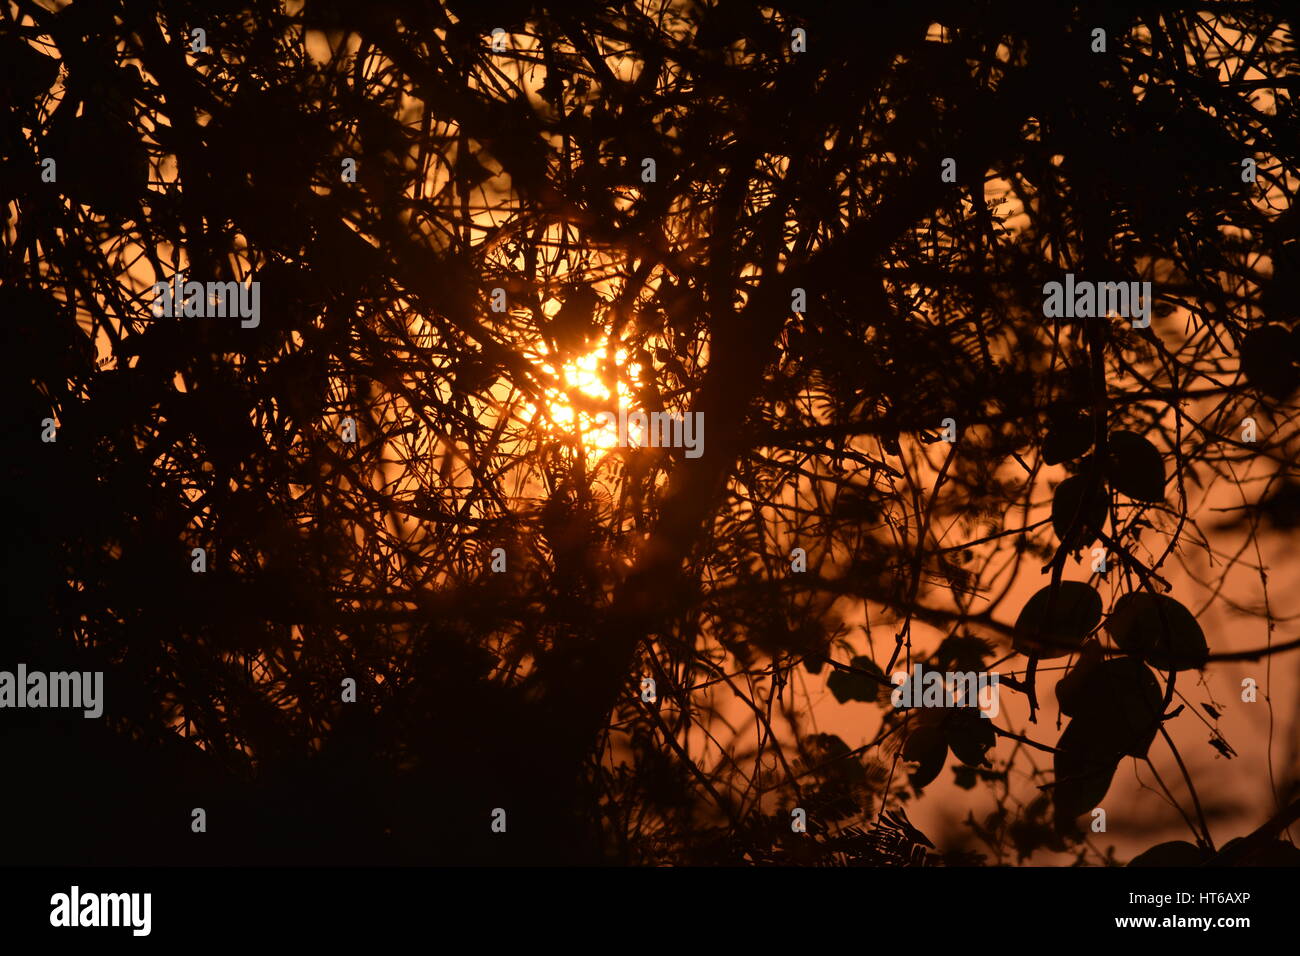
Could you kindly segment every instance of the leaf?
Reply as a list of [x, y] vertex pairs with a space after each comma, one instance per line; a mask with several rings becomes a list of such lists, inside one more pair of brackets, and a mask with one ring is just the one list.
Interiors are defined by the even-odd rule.
[[1282, 840], [1269, 840], [1262, 843], [1254, 843], [1244, 837], [1238, 837], [1225, 844], [1213, 861], [1215, 865], [1258, 867], [1293, 867], [1300, 866], [1300, 849]]
[[850, 666], [860, 671], [866, 671], [879, 677], [879, 682], [865, 674], [837, 669], [828, 677], [827, 686], [838, 702], [844, 703], [850, 700], [869, 702], [878, 701], [881, 692], [886, 690], [888, 682], [880, 669], [870, 657], [860, 656], [852, 659]]
[[1166, 479], [1163, 460], [1160, 453], [1152, 443], [1134, 432], [1119, 431], [1109, 435], [1107, 471], [1111, 486], [1129, 497], [1148, 502], [1160, 502], [1164, 500], [1164, 487]]
[[1086, 547], [1096, 540], [1107, 516], [1107, 499], [1103, 486], [1099, 485], [1088, 497], [1090, 480], [1085, 476], [1077, 475], [1066, 479], [1057, 486], [1053, 499], [1051, 516], [1054, 531], [1059, 539], [1068, 549]]
[[1287, 399], [1300, 385], [1300, 369], [1297, 365], [1298, 351], [1296, 340], [1288, 330], [1281, 325], [1271, 324], [1248, 331], [1242, 341], [1240, 348], [1241, 369], [1250, 385], [1266, 395], [1280, 399]]
[[985, 671], [985, 658], [993, 655], [994, 651], [992, 645], [984, 639], [961, 633], [955, 633], [943, 639], [935, 653], [935, 659], [940, 669], [958, 671]]
[[1120, 760], [1125, 756], [1144, 757], [1158, 728], [1163, 700], [1153, 674], [1139, 661], [1126, 657], [1090, 664], [1095, 652], [1087, 652], [1081, 660], [1081, 674], [1076, 684], [1063, 695], [1075, 715], [1058, 742], [1054, 763], [1057, 783], [1054, 793], [1058, 829], [1062, 829], [1078, 815], [1095, 807], [1105, 795]]
[[903, 757], [906, 761], [919, 763], [919, 767], [911, 774], [910, 783], [916, 789], [922, 789], [937, 777], [945, 764], [948, 751], [948, 743], [941, 726], [936, 723], [923, 723], [916, 727], [909, 736], [903, 751]]
[[1141, 661], [1130, 657], [1118, 657], [1101, 662], [1086, 670], [1078, 679], [1078, 684], [1066, 695], [1070, 706], [1068, 714], [1074, 718], [1071, 726], [1080, 725], [1076, 738], [1078, 744], [1101, 758], [1125, 756], [1144, 758], [1160, 724], [1163, 702], [1159, 684], [1154, 675]]
[[1014, 648], [1024, 654], [1035, 654], [1045, 659], [1058, 658], [1077, 650], [1087, 636], [1101, 620], [1102, 604], [1100, 595], [1088, 584], [1081, 582], [1062, 581], [1056, 589], [1050, 585], [1041, 589], [1029, 599], [1016, 621], [1013, 643]]
[[1057, 415], [1053, 420], [1044, 440], [1042, 449], [1044, 462], [1049, 465], [1054, 465], [1080, 458], [1092, 446], [1094, 438], [1094, 430], [1092, 418], [1087, 415]]
[[1120, 758], [1109, 759], [1098, 755], [1091, 745], [1087, 728], [1076, 719], [1067, 726], [1058, 743], [1054, 761], [1055, 784], [1053, 794], [1058, 829], [1064, 829], [1080, 815], [1095, 808], [1107, 793]]
[[1209, 652], [1207, 642], [1199, 623], [1189, 610], [1173, 598], [1142, 591], [1125, 594], [1117, 602], [1105, 626], [1118, 646], [1129, 653], [1142, 658], [1158, 669], [1172, 671], [1201, 669], [1207, 661]]
[[1187, 841], [1169, 841], [1152, 847], [1132, 859], [1128, 865], [1130, 867], [1187, 867], [1198, 866], [1205, 862], [1208, 856], [1201, 848]]
[[1104, 654], [1101, 644], [1096, 641], [1088, 641], [1082, 647], [1080, 653], [1070, 671], [1056, 685], [1055, 692], [1061, 713], [1067, 716], [1076, 716], [1083, 699], [1088, 681], [1103, 661]]
[[985, 753], [997, 743], [991, 720], [983, 716], [973, 708], [957, 708], [950, 715], [944, 727], [948, 745], [954, 756], [964, 764], [971, 766], [991, 766]]

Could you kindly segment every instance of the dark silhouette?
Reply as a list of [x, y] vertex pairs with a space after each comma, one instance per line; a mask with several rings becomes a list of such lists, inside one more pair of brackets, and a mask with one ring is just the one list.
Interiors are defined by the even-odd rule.
[[[1167, 727], [1198, 719], [1226, 757], [1213, 706], [1190, 694], [1198, 671], [1300, 649], [1295, 629], [1257, 592], [1231, 606], [1279, 624], [1267, 646], [1204, 631], [1231, 567], [1259, 565], [1259, 541], [1293, 534], [1298, 389], [1296, 45], [1283, 3], [1208, 4], [1205, 16], [1175, 4], [998, 2], [777, 3], [561, 4], [307, 1], [297, 13], [270, 2], [76, 1], [60, 9], [14, 0], [0, 22], [3, 122], [7, 615], [0, 666], [105, 672], [105, 714], [0, 709], [5, 862], [980, 864], [1055, 851], [1102, 863], [1085, 838], [1087, 818], [1136, 758], [1182, 784], [1167, 813], [1192, 839], [1150, 851], [1177, 863], [1290, 863], [1300, 781], [1293, 765], [1268, 782], [1278, 813], [1246, 842], [1219, 846]], [[890, 673], [912, 666], [987, 674], [1005, 662], [1002, 694], [1029, 701], [1029, 724], [889, 705]], [[955, 843], [918, 830], [904, 805], [947, 768], [960, 788], [990, 787], [1003, 809]], [[611, 447], [595, 422], [615, 406], [701, 418], [703, 447]], [[155, 283], [258, 283], [259, 314], [154, 315]], [[861, 748], [806, 721], [810, 683], [880, 710], [880, 731]], [[1045, 286], [1070, 278], [1109, 288], [1111, 307], [1045, 306]], [[1203, 596], [1169, 590], [1173, 565], [1215, 554]]]

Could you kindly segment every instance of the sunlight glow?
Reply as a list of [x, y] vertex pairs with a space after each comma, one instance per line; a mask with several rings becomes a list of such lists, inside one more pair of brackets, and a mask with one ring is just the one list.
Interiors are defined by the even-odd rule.
[[[634, 399], [626, 379], [637, 379], [642, 371], [640, 362], [624, 366], [629, 353], [623, 347], [615, 350], [613, 375], [605, 366], [607, 355], [607, 340], [603, 340], [594, 348], [585, 354], [556, 366], [543, 359], [540, 367], [560, 380], [562, 387], [546, 391], [546, 417], [553, 428], [579, 438], [589, 451], [605, 451], [618, 447], [617, 425], [612, 424], [601, 426], [596, 423], [599, 411], [633, 407]], [[642, 429], [636, 429], [629, 436], [635, 443], [643, 440]], [[593, 399], [600, 404], [594, 408], [582, 399]], [[531, 416], [534, 420], [540, 409], [533, 407]], [[610, 378], [615, 378], [615, 390], [610, 388]]]

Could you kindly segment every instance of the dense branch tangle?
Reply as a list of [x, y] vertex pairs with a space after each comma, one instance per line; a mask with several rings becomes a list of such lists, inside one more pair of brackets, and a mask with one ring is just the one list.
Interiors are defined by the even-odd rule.
[[[122, 121], [150, 157], [150, 179], [129, 202], [61, 205], [49, 229], [50, 198], [24, 198], [8, 231], [10, 273], [75, 308], [102, 366], [48, 374], [38, 391], [105, 461], [135, 456], [158, 542], [203, 542], [217, 553], [239, 640], [219, 620], [182, 622], [157, 650], [112, 641], [151, 607], [69, 599], [62, 623], [84, 643], [104, 645], [143, 689], [129, 722], [177, 727], [236, 764], [321, 746], [345, 719], [327, 703], [340, 674], [381, 680], [375, 726], [393, 733], [423, 674], [467, 708], [485, 704], [455, 682], [479, 682], [501, 713], [499, 749], [519, 734], [563, 794], [570, 780], [602, 810], [603, 847], [634, 858], [759, 857], [774, 813], [800, 803], [830, 823], [874, 818], [909, 788], [896, 762], [911, 719], [887, 712], [869, 745], [848, 755], [809, 722], [828, 660], [987, 660], [1003, 655], [1026, 577], [1066, 559], [1046, 517], [1054, 484], [1040, 453], [1049, 405], [1102, 412], [1101, 430], [1146, 434], [1174, 465], [1163, 505], [1109, 499], [1117, 594], [1138, 589], [1190, 551], [1216, 557], [1205, 601], [1251, 562], [1210, 542], [1203, 506], [1229, 481], [1253, 504], [1284, 486], [1294, 447], [1293, 410], [1245, 389], [1236, 360], [1242, 336], [1286, 301], [1276, 259], [1295, 247], [1292, 86], [1295, 59], [1289, 29], [1266, 3], [1205, 14], [1044, 11], [1031, 4], [911, 6], [821, 14], [683, 5], [588, 6], [578, 15], [395, 6], [396, 18], [333, 2], [197, 17], [186, 4], [142, 3], [97, 16], [113, 42], [89, 42], [81, 2], [56, 15], [25, 1], [8, 13], [18, 36], [58, 47], [69, 73], [12, 150], [34, 158], [66, 103]], [[261, 332], [177, 332], [145, 318], [143, 289], [173, 272], [260, 279], [270, 305]], [[1069, 270], [1156, 282], [1159, 334], [1043, 317], [1041, 286]], [[705, 415], [705, 455], [613, 447], [595, 417], [612, 404]], [[141, 546], [85, 536], [81, 593], [103, 593], [115, 560]], [[392, 739], [394, 764], [449, 760], [433, 743]], [[1233, 436], [1246, 414], [1261, 416], [1261, 441], [1249, 447]], [[1199, 166], [1161, 146], [1159, 136], [1212, 156]], [[1044, 723], [1006, 730], [1051, 749]], [[210, 49], [186, 53], [182, 38], [201, 24]], [[1258, 160], [1256, 187], [1238, 182], [1240, 156]], [[1092, 26], [1108, 29], [1109, 53], [1088, 52]], [[657, 680], [654, 704], [637, 696], [641, 676]], [[948, 417], [961, 429], [957, 446], [938, 440]], [[339, 442], [343, 418], [355, 419], [357, 444]], [[943, 158], [956, 157], [957, 182], [939, 178]], [[807, 29], [808, 52], [791, 50], [793, 28]], [[793, 548], [807, 551], [807, 572], [791, 572]], [[490, 653], [441, 658], [462, 643]]]

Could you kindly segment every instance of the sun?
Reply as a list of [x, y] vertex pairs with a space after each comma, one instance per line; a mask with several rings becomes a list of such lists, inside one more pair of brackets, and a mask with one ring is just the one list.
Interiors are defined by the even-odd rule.
[[[608, 354], [608, 339], [602, 339], [591, 351], [568, 360], [554, 363], [549, 356], [542, 359], [541, 367], [559, 382], [559, 386], [545, 391], [546, 417], [553, 429], [578, 437], [588, 450], [604, 452], [619, 447], [619, 438], [616, 424], [602, 424], [596, 419], [600, 411], [633, 407], [634, 398], [628, 382], [638, 378], [642, 371], [640, 362], [627, 363], [628, 351], [623, 347], [614, 350], [615, 375], [614, 390], [610, 388], [609, 375], [604, 367]], [[640, 435], [628, 435], [634, 443]], [[534, 408], [534, 418], [541, 411]], [[594, 405], [583, 399], [594, 399]]]

